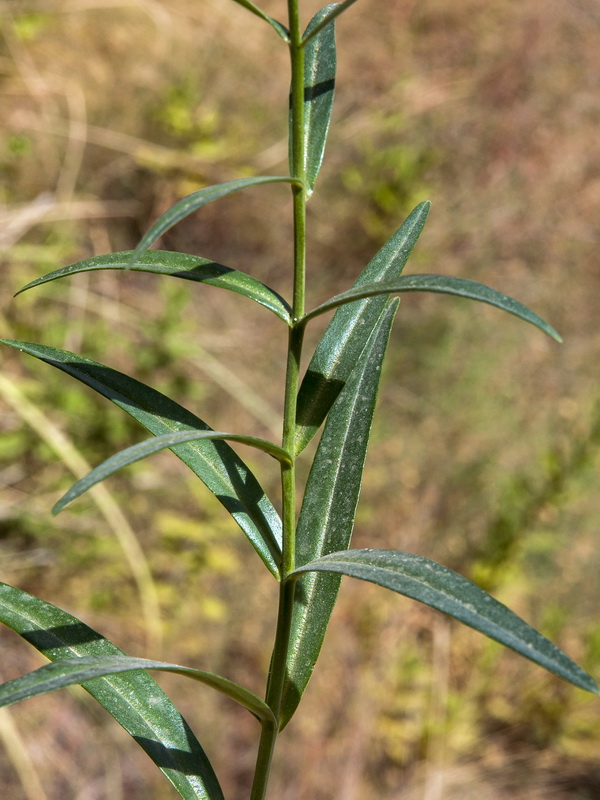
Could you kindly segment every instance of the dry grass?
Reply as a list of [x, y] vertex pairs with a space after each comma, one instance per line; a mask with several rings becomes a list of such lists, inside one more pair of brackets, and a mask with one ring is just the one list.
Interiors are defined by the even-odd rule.
[[[337, 101], [330, 145], [311, 211], [311, 297], [315, 302], [347, 284], [425, 191], [433, 202], [431, 217], [412, 264], [413, 271], [437, 271], [482, 280], [528, 303], [557, 327], [566, 339], [561, 348], [495, 311], [428, 296], [403, 300], [365, 484], [355, 543], [420, 551], [478, 578], [598, 674], [600, 651], [597, 527], [598, 403], [597, 247], [600, 192], [597, 87], [600, 17], [594, 0], [450, 3], [440, 0], [360, 0], [340, 23]], [[237, 298], [171, 287], [137, 276], [96, 275], [10, 301], [16, 288], [40, 272], [96, 252], [129, 247], [149, 221], [177, 197], [205, 182], [285, 169], [286, 55], [267, 28], [226, 2], [0, 0], [0, 220], [2, 333], [72, 348], [135, 373], [189, 403], [213, 425], [273, 436], [269, 408], [280, 408], [283, 345], [278, 325]], [[598, 705], [471, 633], [372, 587], [347, 583], [304, 707], [283, 737], [271, 796], [284, 800], [451, 799], [589, 800], [600, 795]], [[166, 454], [109, 486], [146, 548], [166, 620], [163, 656], [226, 674], [260, 692], [272, 622], [273, 587], [220, 511]], [[136, 655], [146, 646], [134, 580], [96, 512], [87, 503], [51, 522], [48, 509], [65, 482], [64, 469], [25, 429], [13, 409], [1, 405], [3, 577], [73, 611]], [[170, 798], [170, 788], [146, 766], [144, 755], [79, 692], [29, 702], [10, 711], [48, 798]], [[289, 288], [289, 224], [275, 190], [231, 198], [174, 231], [164, 243], [243, 268], [285, 293]], [[91, 462], [140, 437], [135, 428], [56, 376], [5, 353], [2, 371], [69, 432]], [[254, 759], [255, 723], [209, 693], [168, 678], [165, 682], [215, 761], [229, 800], [245, 799]], [[13, 677], [40, 663], [36, 654], [3, 630], [2, 678]], [[11, 756], [1, 757], [3, 797], [28, 797]], [[277, 493], [277, 475], [258, 456], [256, 466], [266, 487]], [[178, 96], [192, 100], [191, 114], [182, 120]], [[263, 6], [281, 17], [281, 0]]]

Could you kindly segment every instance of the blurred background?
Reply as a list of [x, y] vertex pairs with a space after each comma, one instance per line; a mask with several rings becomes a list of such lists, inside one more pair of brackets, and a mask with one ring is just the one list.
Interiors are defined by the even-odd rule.
[[[593, 674], [600, 676], [600, 604], [598, 522], [600, 231], [600, 5], [597, 0], [461, 0], [360, 0], [338, 23], [338, 76], [331, 134], [309, 216], [309, 307], [346, 288], [419, 200], [431, 199], [433, 211], [406, 272], [437, 272], [479, 280], [520, 299], [552, 323], [566, 340], [560, 347], [536, 330], [494, 309], [440, 296], [405, 295], [397, 318], [378, 406], [353, 545], [397, 548], [429, 556], [471, 577], [543, 631]], [[179, 197], [210, 184], [246, 175], [286, 172], [288, 52], [271, 28], [227, 0], [0, 0], [0, 335], [70, 349], [134, 375], [188, 406], [215, 428], [279, 437], [285, 339], [280, 321], [243, 297], [173, 280], [105, 272], [81, 275], [12, 299], [18, 288], [48, 271], [96, 254], [131, 248], [154, 219]], [[149, 655], [224, 674], [262, 694], [274, 627], [276, 586], [235, 524], [178, 460], [167, 452], [130, 468], [53, 519], [51, 507], [79, 473], [146, 435], [132, 419], [75, 381], [27, 357], [6, 350], [0, 374], [0, 577], [74, 613], [133, 655]], [[600, 797], [600, 718], [598, 702], [482, 637], [411, 601], [347, 578], [314, 676], [297, 715], [280, 739], [270, 796], [284, 800], [497, 800], [589, 800]], [[0, 793], [14, 800], [169, 798], [175, 793], [133, 741], [80, 688], [19, 704], [0, 715]], [[274, 185], [239, 194], [204, 209], [165, 235], [160, 247], [194, 253], [249, 272], [285, 295], [290, 293], [290, 209], [286, 189]], [[197, 684], [162, 675], [158, 681], [180, 706], [215, 765], [228, 800], [246, 800], [259, 728], [249, 714]], [[11, 631], [2, 629], [0, 678], [11, 679], [45, 662]], [[279, 491], [275, 461], [240, 449], [274, 499]], [[264, 0], [264, 10], [284, 20], [284, 0]], [[307, 345], [315, 344], [327, 319], [311, 327]], [[305, 22], [319, 6], [305, 0]]]

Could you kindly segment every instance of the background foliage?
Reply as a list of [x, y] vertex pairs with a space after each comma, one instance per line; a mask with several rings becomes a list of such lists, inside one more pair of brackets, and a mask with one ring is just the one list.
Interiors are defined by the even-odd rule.
[[[560, 348], [532, 330], [492, 309], [429, 296], [404, 297], [375, 421], [354, 546], [396, 547], [428, 555], [474, 578], [556, 641], [595, 675], [600, 665], [597, 474], [600, 433], [597, 239], [600, 196], [598, 124], [598, 10], [594, 2], [394, 0], [379, 14], [362, 0], [338, 24], [339, 56], [334, 123], [317, 193], [309, 206], [313, 235], [308, 252], [315, 303], [344, 288], [418, 201], [432, 199], [430, 219], [411, 262], [412, 271], [460, 274], [514, 294], [557, 327], [566, 341]], [[155, 217], [185, 192], [245, 174], [274, 171], [287, 160], [287, 135], [280, 111], [288, 90], [284, 49], [264, 49], [272, 30], [222, 0], [141, 0], [137, 3], [0, 0], [0, 219], [2, 336], [42, 341], [108, 361], [182, 400], [214, 426], [272, 436], [272, 408], [281, 398], [283, 351], [274, 335], [276, 320], [247, 304], [243, 323], [236, 297], [136, 275], [92, 274], [71, 278], [68, 303], [51, 284], [12, 302], [15, 289], [47, 270], [91, 255], [131, 247]], [[377, 797], [451, 800], [456, 797], [592, 798], [600, 792], [598, 713], [593, 699], [434, 613], [360, 583], [345, 583], [319, 666], [300, 713], [284, 734], [272, 794], [287, 800]], [[82, 388], [41, 366], [4, 352], [0, 380], [0, 576], [77, 613], [133, 655], [159, 657], [157, 635], [132, 608], [137, 600], [141, 555], [126, 559], [101, 503], [110, 502], [140, 540], [162, 611], [162, 656], [224, 673], [260, 692], [274, 618], [265, 613], [269, 579], [214, 499], [168, 454], [160, 454], [107, 483], [110, 499], [82, 499], [54, 522], [48, 511], [70, 481], [68, 445], [94, 463], [141, 437], [136, 425]], [[57, 695], [37, 699], [0, 716], [2, 786], [7, 796], [45, 798], [169, 797], [170, 789], [143, 767], [144, 755], [76, 689], [67, 705]], [[237, 264], [287, 295], [289, 222], [270, 193], [259, 193], [253, 207], [234, 196], [167, 233], [164, 244]], [[254, 724], [241, 709], [167, 676], [159, 679], [201, 735], [228, 797], [244, 799], [253, 766]], [[43, 663], [14, 635], [2, 630], [3, 680]], [[267, 490], [277, 494], [277, 474], [266, 458], [243, 451]], [[33, 428], [40, 413], [69, 429], [43, 442]], [[72, 765], [86, 762], [79, 785], [72, 780]], [[241, 340], [254, 352], [251, 361], [235, 352]], [[244, 565], [243, 580], [229, 578], [237, 563]], [[279, 0], [262, 6], [277, 16]]]

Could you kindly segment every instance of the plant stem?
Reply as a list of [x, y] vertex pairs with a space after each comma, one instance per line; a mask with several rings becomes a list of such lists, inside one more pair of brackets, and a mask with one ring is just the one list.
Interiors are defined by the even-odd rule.
[[[283, 550], [277, 626], [265, 699], [279, 721], [285, 679], [294, 595], [295, 581], [284, 583], [285, 576], [295, 569], [296, 492], [295, 487], [295, 450], [296, 408], [304, 327], [292, 327], [289, 335], [285, 391], [282, 446], [292, 457], [292, 465], [282, 465]], [[299, 15], [298, 0], [288, 0], [291, 70], [291, 113], [290, 132], [291, 176], [299, 179], [299, 184], [292, 184], [293, 204], [294, 246], [293, 319], [299, 319], [304, 313], [305, 293], [306, 239], [306, 157], [303, 133], [304, 117], [304, 51], [301, 44], [302, 34]], [[267, 721], [263, 722], [251, 795], [251, 800], [265, 800], [271, 762], [279, 726]]]

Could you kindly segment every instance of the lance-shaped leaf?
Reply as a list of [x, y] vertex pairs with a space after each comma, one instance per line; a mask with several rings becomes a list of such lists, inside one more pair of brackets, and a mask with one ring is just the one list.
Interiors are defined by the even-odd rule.
[[[317, 346], [310, 362], [299, 391], [296, 416], [297, 430], [295, 443], [296, 453], [300, 453], [318, 430], [353, 369], [385, 305], [387, 296], [380, 295], [338, 308]], [[388, 281], [400, 275], [416, 243], [425, 223], [430, 206], [427, 201], [418, 205], [395, 233], [367, 265], [352, 287], [356, 288], [381, 281]]]
[[53, 271], [31, 282], [19, 290], [18, 294], [45, 283], [83, 272], [102, 270], [130, 270], [134, 272], [143, 272], [160, 275], [166, 275], [219, 287], [244, 295], [270, 310], [289, 325], [291, 321], [291, 309], [287, 302], [279, 295], [261, 282], [244, 273], [203, 258], [187, 254], [167, 251], [150, 251], [142, 253], [134, 263], [130, 263], [133, 251], [124, 251], [94, 257]]
[[513, 612], [475, 584], [452, 570], [422, 556], [391, 550], [364, 549], [333, 553], [321, 557], [296, 569], [289, 577], [293, 579], [300, 578], [307, 572], [329, 573], [347, 575], [374, 583], [421, 602], [454, 618], [514, 650], [534, 662], [578, 687], [599, 695], [600, 689], [592, 677], [578, 666], [563, 652]]
[[123, 655], [89, 656], [55, 661], [21, 677], [12, 680], [0, 685], [0, 707], [8, 706], [12, 704], [73, 685], [82, 684], [97, 678], [140, 670], [154, 670], [175, 673], [195, 680], [217, 690], [240, 704], [260, 720], [275, 722], [275, 718], [269, 706], [256, 695], [238, 684], [216, 674], [165, 662], [127, 656]]
[[[188, 800], [223, 800], [223, 795], [211, 765], [190, 727], [167, 696], [146, 672], [137, 672], [90, 680], [83, 686], [135, 740], [164, 773], [182, 797]], [[15, 631], [52, 661], [73, 657], [101, 657], [124, 656], [123, 652], [108, 640], [76, 618], [52, 605], [17, 588], [0, 583], [0, 620]]]
[[[322, 162], [330, 121], [333, 104], [336, 68], [335, 23], [331, 20], [305, 47], [304, 66], [304, 102], [303, 139], [304, 169], [308, 197], [312, 193]], [[306, 29], [305, 36], [311, 32], [331, 11], [336, 5], [332, 4], [320, 10], [312, 19]], [[294, 171], [292, 154], [290, 150], [290, 172]], [[294, 139], [290, 131], [290, 145]], [[290, 127], [293, 123], [293, 119], [290, 115]]]
[[[235, 452], [223, 441], [202, 440], [175, 445], [172, 450], [205, 484], [230, 513], [245, 533], [272, 574], [278, 578], [281, 548], [281, 520], [253, 474]], [[2, 339], [1, 342], [35, 357], [71, 375], [109, 399], [132, 416], [155, 436], [182, 431], [201, 431], [210, 429], [200, 418], [159, 392], [128, 376], [104, 365], [63, 350], [26, 342]]]
[[323, 14], [318, 24], [310, 25], [303, 36], [302, 43], [304, 47], [326, 26], [358, 0], [344, 0], [344, 2], [334, 3], [329, 5], [323, 10], [328, 12]]
[[245, 435], [214, 431], [181, 431], [174, 433], [160, 435], [127, 448], [112, 456], [75, 483], [55, 505], [53, 509], [55, 515], [93, 486], [109, 477], [121, 469], [164, 449], [171, 449], [179, 444], [200, 440], [226, 440], [239, 442], [256, 448], [270, 454], [284, 464], [291, 464], [291, 459], [288, 453], [280, 447], [269, 441]]
[[250, 0], [233, 0], [237, 3], [253, 13], [271, 25], [284, 41], [289, 42], [289, 32], [283, 24], [272, 18], [258, 7]]
[[259, 185], [285, 182], [290, 183], [298, 183], [297, 179], [286, 176], [264, 176], [238, 179], [207, 187], [181, 199], [166, 211], [150, 228], [131, 255], [131, 265], [137, 262], [142, 254], [162, 235], [180, 221], [206, 205], [237, 191], [254, 186]]
[[558, 342], [563, 341], [557, 331], [531, 310], [516, 300], [489, 287], [471, 280], [441, 275], [420, 274], [416, 275], [402, 276], [395, 280], [352, 288], [347, 291], [335, 296], [306, 314], [299, 322], [305, 324], [315, 317], [346, 304], [369, 297], [385, 294], [412, 292], [428, 292], [446, 294], [478, 301], [491, 305], [516, 316], [538, 328]]
[[[371, 425], [381, 374], [381, 368], [398, 302], [391, 299], [384, 310], [349, 380], [330, 411], [307, 482], [296, 534], [296, 564], [305, 564], [325, 554], [349, 547], [360, 490]], [[282, 704], [282, 727], [289, 721], [302, 697], [316, 663], [338, 592], [340, 581], [339, 577], [312, 574], [300, 580], [295, 592], [288, 659]]]

